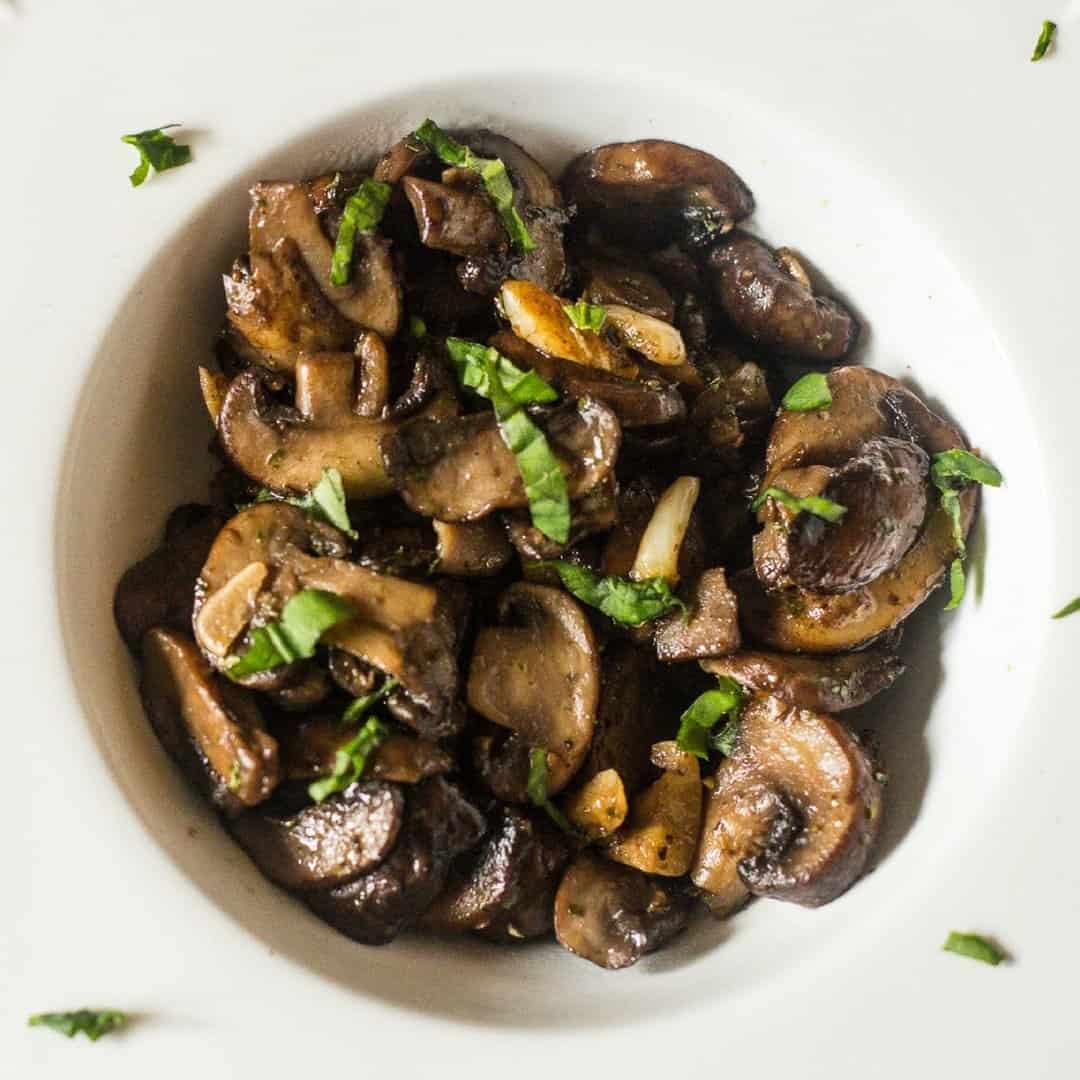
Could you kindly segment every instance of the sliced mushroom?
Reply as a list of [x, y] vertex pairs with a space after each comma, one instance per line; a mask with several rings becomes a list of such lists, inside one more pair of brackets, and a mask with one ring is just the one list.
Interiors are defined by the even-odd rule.
[[[457, 522], [476, 520], [500, 509], [524, 508], [528, 503], [518, 464], [501, 437], [493, 413], [480, 413], [447, 420], [420, 418], [408, 422], [381, 443], [385, 471], [407, 504], [415, 511], [438, 520]], [[599, 485], [613, 470], [620, 441], [620, 428], [614, 413], [598, 401], [584, 399], [550, 410], [538, 417], [553, 452], [563, 468], [570, 497], [575, 498]]]
[[706, 152], [674, 142], [653, 139], [602, 145], [573, 159], [562, 177], [563, 193], [584, 213], [596, 215], [600, 220], [639, 229], [649, 215], [660, 218], [671, 230], [672, 238], [693, 244], [706, 242], [725, 232], [752, 212], [754, 203], [750, 190], [729, 166]]
[[292, 664], [293, 675], [281, 685], [266, 688], [265, 692], [273, 705], [287, 713], [305, 712], [321, 704], [332, 692], [331, 681], [325, 669], [310, 661]]
[[272, 809], [258, 808], [231, 821], [230, 832], [269, 879], [283, 888], [300, 890], [335, 887], [350, 882], [379, 864], [393, 848], [403, 820], [405, 801], [400, 789], [388, 783], [364, 781], [318, 805], [310, 805], [293, 814], [277, 815]]
[[695, 463], [712, 464], [726, 471], [741, 467], [741, 452], [765, 437], [774, 410], [763, 369], [755, 363], [746, 362], [712, 381], [696, 399], [691, 410], [688, 435], [689, 449]]
[[735, 595], [727, 583], [725, 571], [721, 568], [714, 568], [704, 572], [698, 580], [691, 597], [688, 617], [677, 611], [658, 620], [655, 627], [654, 640], [658, 658], [666, 663], [728, 655], [736, 651], [741, 642], [738, 620], [738, 610]]
[[697, 758], [692, 754], [681, 751], [673, 740], [654, 744], [651, 755], [652, 763], [664, 771], [661, 776], [633, 799], [628, 820], [605, 849], [605, 854], [615, 861], [648, 873], [676, 878], [688, 872], [697, 849], [701, 827], [703, 787]]
[[[219, 440], [234, 465], [257, 483], [278, 491], [306, 492], [315, 486], [327, 467], [339, 470], [347, 497], [361, 499], [374, 498], [394, 491], [380, 456], [380, 440], [400, 426], [394, 421], [361, 416], [355, 411], [355, 358], [348, 353], [322, 353], [302, 356], [296, 363], [296, 411], [272, 406], [256, 373], [246, 372], [234, 379], [218, 415]], [[457, 409], [450, 398], [438, 397], [426, 407], [426, 416], [450, 415]]]
[[582, 763], [588, 751], [596, 718], [600, 681], [597, 647], [589, 622], [576, 602], [566, 593], [546, 586], [518, 583], [504, 591], [497, 606], [501, 625], [482, 628], [477, 636], [468, 673], [467, 696], [470, 707], [490, 721], [519, 733], [529, 746], [548, 750], [548, 790], [551, 795], [563, 789]]
[[715, 293], [725, 312], [741, 333], [755, 343], [776, 348], [787, 354], [817, 361], [838, 360], [849, 352], [858, 338], [859, 325], [853, 315], [834, 299], [815, 295], [806, 283], [805, 271], [793, 275], [790, 251], [782, 258], [761, 240], [738, 230], [712, 249], [708, 256]]
[[863, 872], [881, 823], [882, 789], [866, 751], [841, 724], [829, 715], [793, 707], [773, 697], [756, 697], [742, 709], [734, 752], [718, 767], [692, 872], [693, 883], [712, 895], [712, 909], [719, 914], [731, 913], [751, 895], [769, 896], [809, 906], [826, 904], [846, 890]]
[[506, 245], [507, 234], [490, 200], [485, 194], [407, 175], [400, 183], [413, 210], [422, 243], [430, 247], [463, 256], [481, 256]]
[[616, 864], [585, 851], [577, 856], [564, 875], [555, 897], [554, 925], [557, 941], [571, 952], [603, 968], [614, 970], [632, 965], [645, 954], [659, 948], [686, 926], [691, 906], [688, 898], [628, 867]]
[[657, 277], [644, 268], [595, 256], [581, 260], [584, 299], [599, 305], [621, 305], [669, 323], [674, 322], [675, 304], [669, 291]]
[[466, 865], [456, 869], [446, 889], [423, 917], [422, 924], [435, 929], [457, 931], [478, 931], [491, 938], [504, 941], [522, 940], [551, 932], [553, 922], [553, 901], [560, 874], [569, 856], [569, 846], [566, 840], [547, 823], [515, 807], [501, 807], [485, 840]]
[[580, 788], [563, 796], [560, 807], [572, 825], [576, 828], [590, 841], [598, 841], [607, 838], [622, 826], [628, 814], [627, 796], [621, 779], [615, 769], [607, 769], [591, 777]]
[[378, 866], [350, 883], [332, 889], [307, 892], [301, 896], [315, 913], [350, 938], [368, 944], [386, 944], [402, 929], [416, 922], [442, 891], [453, 860], [476, 845], [485, 833], [486, 824], [482, 815], [455, 786], [438, 776], [406, 790], [405, 820], [392, 853]]
[[[783, 652], [831, 653], [857, 648], [902, 623], [940, 583], [955, 553], [951, 522], [946, 511], [937, 506], [928, 511], [920, 535], [896, 566], [863, 587], [839, 594], [799, 589], [764, 591], [754, 572], [741, 572], [732, 578], [744, 631], [764, 646]], [[770, 436], [763, 486], [771, 486], [781, 471], [812, 466], [837, 466], [855, 455], [869, 440], [892, 434], [914, 439], [929, 454], [968, 446], [956, 428], [930, 411], [917, 397], [889, 376], [863, 367], [843, 367], [827, 374], [833, 404], [823, 413], [780, 413]], [[977, 486], [960, 493], [961, 525], [965, 536], [971, 526], [977, 502]]]
[[701, 667], [712, 674], [729, 677], [750, 690], [769, 694], [799, 708], [831, 713], [861, 706], [889, 687], [906, 670], [903, 661], [885, 648], [877, 647], [854, 653], [822, 658], [749, 651], [702, 661]]
[[215, 677], [193, 642], [179, 633], [161, 628], [148, 631], [142, 641], [141, 693], [148, 717], [159, 739], [187, 777], [216, 807], [230, 815], [268, 799], [279, 781], [278, 744], [263, 728], [258, 706], [247, 692]]
[[436, 536], [437, 568], [440, 574], [464, 577], [491, 576], [497, 574], [506, 566], [513, 554], [513, 550], [501, 525], [495, 519], [483, 519], [478, 521], [457, 523], [438, 521], [432, 522]]

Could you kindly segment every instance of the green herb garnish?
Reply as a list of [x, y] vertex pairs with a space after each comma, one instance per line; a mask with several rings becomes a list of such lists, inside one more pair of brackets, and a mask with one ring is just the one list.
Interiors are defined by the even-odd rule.
[[532, 748], [529, 759], [530, 765], [527, 786], [527, 795], [532, 804], [544, 810], [559, 828], [570, 835], [577, 836], [577, 832], [562, 812], [549, 798], [547, 788], [548, 780], [547, 751], [542, 748]]
[[387, 725], [377, 717], [368, 718], [353, 737], [336, 752], [332, 774], [309, 784], [308, 793], [315, 803], [320, 803], [332, 795], [342, 791], [361, 778], [366, 767], [368, 758], [389, 733]]
[[73, 1011], [42, 1013], [30, 1017], [27, 1024], [32, 1027], [45, 1026], [70, 1038], [80, 1033], [95, 1041], [125, 1024], [128, 1019], [124, 1012], [116, 1010], [81, 1009]]
[[536, 564], [542, 567], [550, 567], [558, 573], [564, 587], [578, 599], [599, 610], [613, 620], [624, 625], [637, 626], [676, 608], [686, 611], [686, 604], [673, 593], [665, 579], [657, 577], [639, 581], [617, 576], [603, 576], [583, 566], [562, 560], [549, 560]]
[[[676, 740], [679, 749], [691, 753], [704, 760], [708, 758], [710, 748], [728, 757], [732, 753], [738, 729], [738, 718], [745, 696], [738, 683], [726, 676], [719, 676], [717, 688], [703, 692], [682, 714]], [[718, 732], [712, 731], [723, 718], [727, 721]]]
[[995, 967], [1007, 957], [995, 945], [978, 935], [962, 933], [952, 931], [948, 936], [942, 948], [946, 951], [977, 960]]
[[806, 512], [830, 523], [836, 523], [842, 520], [847, 511], [847, 508], [822, 496], [813, 496], [797, 497], [783, 489], [775, 487], [768, 487], [759, 493], [751, 504], [751, 509], [756, 511], [770, 498], [781, 503], [787, 508], [796, 512]]
[[265, 488], [260, 490], [254, 499], [256, 503], [274, 501], [287, 503], [319, 516], [351, 537], [355, 539], [358, 534], [352, 528], [348, 514], [346, 497], [340, 472], [335, 468], [324, 468], [320, 480], [307, 495], [300, 497], [286, 496], [281, 498]]
[[426, 324], [423, 319], [415, 315], [410, 315], [408, 319], [408, 329], [411, 336], [416, 340], [421, 340], [426, 336], [427, 332]]
[[379, 702], [400, 685], [395, 677], [388, 677], [379, 688], [354, 700], [346, 709], [342, 715], [340, 722], [342, 726], [359, 721]]
[[334, 593], [316, 589], [306, 589], [297, 593], [285, 604], [280, 620], [252, 630], [250, 647], [226, 671], [230, 677], [237, 678], [272, 669], [287, 663], [314, 656], [318, 642], [324, 632], [336, 625], [355, 616], [352, 607]]
[[570, 509], [565, 478], [545, 436], [524, 410], [524, 405], [557, 401], [558, 393], [536, 373], [519, 369], [494, 349], [456, 338], [448, 338], [446, 344], [461, 383], [492, 403], [503, 441], [514, 455], [523, 480], [533, 525], [549, 538], [559, 543], [567, 543], [570, 531]]
[[368, 234], [374, 231], [384, 215], [392, 190], [390, 185], [367, 177], [346, 201], [331, 261], [330, 282], [336, 286], [343, 286], [349, 283], [356, 235], [360, 233]]
[[784, 410], [792, 412], [812, 412], [829, 408], [832, 403], [832, 397], [825, 374], [810, 372], [798, 379], [787, 391], [782, 398], [781, 405]]
[[430, 119], [425, 119], [412, 137], [424, 145], [446, 164], [468, 169], [479, 174], [515, 249], [523, 254], [537, 247], [513, 203], [513, 187], [504, 163], [498, 158], [488, 159], [477, 156], [469, 147], [457, 142]]
[[129, 177], [132, 186], [138, 187], [147, 179], [151, 166], [157, 173], [186, 164], [191, 160], [190, 146], [176, 143], [172, 137], [165, 134], [166, 130], [181, 126], [174, 123], [158, 128], [122, 136], [121, 141], [136, 148], [140, 156], [140, 162]]
[[1033, 62], [1041, 60], [1045, 55], [1050, 47], [1055, 37], [1057, 29], [1057, 24], [1049, 20], [1043, 20], [1041, 30], [1030, 59]]
[[606, 311], [603, 306], [591, 304], [583, 300], [578, 300], [575, 304], [561, 306], [572, 323], [577, 329], [599, 333], [606, 319]]
[[1055, 619], [1060, 619], [1080, 611], [1080, 597], [1077, 597], [1062, 608], [1051, 617]]

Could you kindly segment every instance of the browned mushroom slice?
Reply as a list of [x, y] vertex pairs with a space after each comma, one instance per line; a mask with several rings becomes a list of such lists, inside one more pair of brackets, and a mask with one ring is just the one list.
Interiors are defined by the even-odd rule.
[[725, 312], [741, 333], [755, 343], [776, 348], [789, 355], [820, 361], [840, 359], [850, 351], [858, 337], [859, 325], [853, 315], [834, 299], [814, 294], [804, 271], [789, 255], [786, 259], [755, 237], [739, 230], [716, 246], [707, 255], [716, 295]]
[[490, 199], [482, 193], [414, 177], [405, 177], [400, 183], [414, 212], [421, 240], [426, 246], [464, 256], [483, 255], [505, 244], [506, 234]]
[[548, 750], [548, 793], [561, 791], [580, 767], [588, 750], [596, 717], [600, 683], [597, 646], [589, 623], [578, 604], [565, 592], [544, 586], [518, 583], [503, 591], [497, 607], [501, 625], [481, 628], [473, 650], [466, 693], [470, 707], [490, 721], [519, 733], [530, 746]]
[[502, 807], [482, 845], [468, 860], [468, 865], [456, 868], [446, 889], [423, 917], [421, 924], [434, 929], [456, 931], [478, 931], [491, 938], [503, 941], [522, 940], [551, 932], [553, 922], [553, 900], [560, 874], [569, 856], [569, 846], [566, 840], [546, 822], [515, 807]]
[[259, 710], [248, 692], [215, 677], [191, 639], [168, 629], [151, 629], [143, 638], [140, 688], [146, 712], [159, 739], [189, 780], [224, 813], [234, 814], [269, 797], [279, 780], [278, 744], [263, 728]]
[[876, 647], [858, 652], [822, 658], [749, 651], [702, 661], [701, 667], [712, 674], [730, 677], [748, 689], [769, 694], [800, 708], [831, 713], [861, 706], [889, 687], [906, 670], [903, 661], [886, 649]]
[[[783, 589], [765, 593], [754, 572], [741, 572], [732, 578], [744, 632], [763, 645], [782, 652], [832, 653], [857, 648], [902, 623], [940, 583], [955, 553], [951, 522], [946, 511], [936, 505], [927, 513], [920, 535], [897, 565], [867, 585], [845, 593], [833, 594], [803, 589]], [[781, 471], [812, 466], [837, 466], [859, 452], [864, 443], [881, 436], [898, 435], [915, 439], [929, 455], [955, 448], [968, 448], [958, 429], [929, 410], [917, 397], [889, 376], [860, 366], [834, 369], [827, 377], [833, 401], [829, 409], [820, 413], [780, 413], [770, 435], [763, 486], [771, 486]], [[961, 524], [965, 536], [971, 526], [977, 503], [976, 484], [960, 494]]]
[[[479, 519], [497, 510], [527, 507], [528, 502], [517, 461], [504, 443], [492, 413], [482, 413], [444, 420], [414, 418], [382, 441], [382, 453], [385, 471], [407, 504], [418, 513], [444, 521], [458, 522]], [[601, 402], [585, 399], [546, 411], [539, 419], [553, 451], [566, 475], [568, 494], [573, 499], [594, 488], [611, 473], [618, 453], [621, 432], [615, 415]]]
[[653, 139], [604, 145], [582, 154], [571, 162], [561, 179], [566, 198], [584, 212], [640, 227], [650, 216], [670, 216], [677, 225], [674, 237], [693, 244], [707, 241], [729, 229], [752, 212], [754, 203], [750, 190], [729, 166], [706, 152], [674, 142]]
[[561, 809], [571, 824], [591, 842], [606, 839], [623, 825], [629, 810], [626, 792], [619, 774], [613, 769], [608, 769], [594, 775], [575, 791], [565, 794], [561, 800]]
[[512, 548], [500, 523], [493, 519], [457, 523], [432, 521], [436, 537], [437, 570], [441, 574], [464, 577], [491, 576], [501, 572], [512, 556]]
[[811, 907], [827, 903], [847, 889], [863, 871], [880, 827], [882, 791], [867, 753], [840, 722], [828, 715], [793, 707], [773, 697], [756, 697], [742, 710], [734, 753], [717, 768], [712, 795], [706, 806], [701, 843], [694, 862], [692, 881], [713, 896], [712, 910], [722, 914], [735, 910], [752, 894], [784, 899]]
[[419, 160], [426, 159], [429, 155], [427, 150], [415, 144], [411, 138], [407, 136], [391, 146], [378, 161], [373, 170], [373, 179], [392, 184], [397, 183], [412, 170]]
[[301, 256], [298, 246], [292, 239], [282, 238], [266, 252], [256, 252], [236, 260], [229, 275], [223, 277], [231, 339], [240, 352], [274, 370], [291, 372], [300, 353], [348, 348], [356, 333], [356, 327], [326, 299]]
[[301, 895], [315, 913], [349, 937], [367, 944], [385, 944], [394, 938], [401, 929], [416, 922], [443, 890], [452, 861], [477, 844], [486, 831], [484, 818], [456, 787], [438, 776], [405, 790], [405, 820], [393, 850], [381, 864], [352, 882], [332, 889], [307, 892]]
[[[278, 491], [307, 491], [316, 485], [327, 467], [339, 470], [348, 498], [368, 499], [388, 494], [394, 490], [381, 462], [380, 439], [396, 430], [398, 422], [361, 416], [355, 410], [355, 358], [348, 353], [322, 353], [301, 357], [296, 364], [296, 411], [272, 406], [256, 373], [245, 372], [233, 380], [218, 416], [219, 440], [234, 465], [257, 483]], [[457, 411], [451, 399], [439, 397], [427, 407], [426, 415], [447, 415]]]
[[689, 618], [677, 611], [658, 620], [653, 635], [658, 658], [666, 662], [684, 661], [725, 655], [737, 651], [741, 641], [735, 595], [727, 583], [725, 571], [721, 567], [705, 571], [698, 580], [691, 596]]
[[568, 397], [592, 397], [610, 407], [624, 428], [655, 427], [674, 423], [684, 417], [686, 410], [685, 402], [675, 386], [657, 379], [632, 379], [544, 353], [509, 331], [501, 331], [491, 339], [490, 344], [521, 368], [534, 370]]
[[631, 308], [669, 323], [674, 322], [675, 306], [672, 296], [660, 280], [644, 268], [594, 256], [581, 260], [581, 267], [585, 299], [599, 305], [616, 304]]
[[306, 712], [323, 702], [332, 692], [331, 680], [324, 669], [311, 661], [292, 663], [290, 677], [286, 680], [265, 689], [268, 699], [278, 708], [287, 713]]
[[404, 817], [404, 797], [395, 785], [367, 781], [355, 784], [320, 805], [310, 805], [293, 814], [280, 816], [271, 808], [258, 808], [231, 821], [229, 830], [266, 877], [283, 888], [299, 890], [336, 887], [353, 880], [379, 864], [394, 846]]
[[628, 867], [616, 864], [585, 851], [576, 857], [564, 875], [556, 894], [554, 918], [556, 938], [569, 951], [603, 968], [614, 970], [632, 965], [645, 954], [659, 948], [686, 926], [691, 906], [688, 898]]
[[773, 411], [772, 402], [763, 369], [751, 361], [739, 365], [725, 375], [713, 380], [694, 402], [689, 419], [689, 433], [690, 450], [696, 460], [713, 461], [728, 469], [740, 465], [740, 452], [749, 441], [765, 437]]
[[376, 235], [360, 233], [356, 236], [353, 273], [349, 283], [340, 287], [330, 283], [330, 274], [333, 246], [323, 229], [304, 184], [284, 182], [260, 182], [251, 189], [252, 205], [249, 220], [249, 238], [251, 255], [268, 254], [282, 238], [288, 238], [294, 241], [303, 260], [321, 291], [342, 316], [358, 326], [371, 329], [389, 338], [396, 334], [401, 314], [401, 296], [387, 242]]

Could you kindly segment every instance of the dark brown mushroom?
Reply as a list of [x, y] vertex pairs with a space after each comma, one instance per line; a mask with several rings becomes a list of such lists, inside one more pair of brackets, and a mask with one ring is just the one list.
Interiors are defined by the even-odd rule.
[[611, 529], [617, 519], [617, 485], [615, 476], [612, 472], [598, 486], [570, 503], [570, 531], [566, 543], [553, 541], [532, 524], [530, 514], [522, 510], [507, 512], [503, 515], [509, 540], [523, 562], [561, 558], [588, 536]]
[[698, 580], [691, 596], [688, 617], [678, 610], [656, 621], [654, 635], [654, 641], [658, 658], [666, 662], [684, 661], [725, 655], [737, 651], [741, 641], [736, 598], [727, 583], [725, 572], [721, 567], [704, 571]]
[[596, 256], [581, 259], [580, 268], [584, 298], [592, 303], [601, 305], [614, 304], [631, 308], [670, 323], [674, 322], [675, 304], [671, 294], [659, 279], [645, 268]]
[[643, 955], [660, 947], [686, 926], [692, 905], [687, 897], [631, 868], [616, 864], [585, 851], [576, 857], [564, 875], [555, 897], [554, 925], [557, 940], [569, 951], [603, 968], [614, 970], [632, 965]]
[[755, 343], [775, 348], [789, 355], [820, 361], [835, 361], [846, 355], [857, 341], [859, 326], [853, 315], [834, 299], [814, 294], [805, 273], [792, 257], [782, 257], [782, 250], [775, 252], [759, 239], [738, 230], [711, 249], [708, 256], [715, 293], [725, 312], [740, 332]]
[[259, 709], [248, 692], [215, 676], [190, 638], [166, 629], [152, 629], [143, 637], [140, 691], [146, 711], [158, 738], [191, 783], [225, 814], [235, 814], [268, 798], [279, 781], [278, 744], [264, 729]]
[[829, 715], [793, 707], [775, 697], [754, 697], [741, 712], [734, 752], [716, 770], [712, 795], [707, 802], [701, 840], [691, 875], [694, 883], [712, 896], [710, 906], [718, 915], [732, 912], [751, 895], [769, 896], [809, 906], [824, 905], [845, 891], [863, 872], [881, 823], [882, 789], [869, 756], [843, 725]]
[[441, 574], [463, 577], [484, 577], [496, 575], [507, 565], [513, 553], [505, 531], [496, 519], [483, 519], [478, 521], [456, 523], [440, 521], [432, 521], [436, 537], [437, 572]]
[[905, 671], [905, 663], [885, 648], [876, 647], [857, 652], [827, 657], [807, 657], [764, 652], [746, 651], [702, 661], [701, 667], [711, 674], [729, 677], [749, 690], [769, 694], [799, 708], [831, 713], [861, 706], [889, 687]]
[[229, 830], [266, 877], [283, 888], [301, 890], [333, 887], [346, 884], [379, 864], [394, 846], [403, 820], [405, 801], [400, 789], [388, 783], [366, 781], [354, 784], [321, 804], [307, 806], [295, 813], [277, 814], [272, 807], [261, 807], [230, 821]]
[[413, 210], [422, 243], [430, 247], [462, 256], [482, 256], [506, 244], [507, 235], [490, 199], [485, 194], [457, 186], [407, 176], [400, 182]]

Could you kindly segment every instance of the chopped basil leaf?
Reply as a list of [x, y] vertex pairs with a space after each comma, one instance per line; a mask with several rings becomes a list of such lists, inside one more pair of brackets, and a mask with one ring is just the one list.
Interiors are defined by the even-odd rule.
[[498, 158], [488, 159], [477, 156], [469, 147], [459, 143], [442, 130], [431, 119], [427, 119], [413, 132], [412, 137], [424, 145], [446, 164], [468, 169], [479, 174], [515, 249], [520, 252], [532, 251], [536, 246], [513, 203], [513, 187], [504, 163]]
[[944, 951], [955, 953], [994, 966], [998, 965], [1006, 958], [1004, 953], [993, 944], [979, 935], [962, 933], [952, 931], [948, 936], [943, 946]]
[[624, 625], [637, 626], [676, 608], [686, 610], [686, 604], [673, 593], [665, 579], [657, 577], [641, 581], [615, 576], [602, 576], [583, 566], [560, 560], [551, 560], [538, 564], [553, 568], [558, 574], [564, 587], [578, 599], [599, 610], [613, 620]]
[[821, 496], [813, 496], [797, 497], [783, 489], [775, 487], [768, 487], [758, 494], [751, 504], [751, 509], [757, 512], [767, 499], [774, 499], [795, 512], [805, 511], [830, 523], [836, 523], [842, 520], [847, 511], [846, 507]]
[[530, 752], [530, 765], [527, 784], [527, 794], [532, 804], [544, 810], [559, 828], [570, 835], [577, 835], [576, 831], [562, 812], [549, 798], [547, 788], [548, 779], [547, 752], [544, 748], [533, 748]]
[[399, 681], [395, 678], [389, 676], [379, 688], [365, 695], [355, 699], [346, 709], [342, 715], [340, 723], [344, 725], [356, 722], [363, 718], [376, 704], [398, 687]]
[[140, 162], [129, 178], [132, 186], [138, 187], [147, 179], [151, 166], [157, 173], [186, 164], [191, 161], [191, 151], [189, 145], [177, 144], [172, 137], [163, 133], [167, 130], [181, 126], [178, 124], [169, 124], [162, 127], [122, 136], [122, 142], [134, 146], [140, 154]]
[[1049, 20], [1043, 20], [1042, 27], [1030, 59], [1034, 62], [1042, 59], [1045, 55], [1053, 42], [1057, 29], [1057, 25], [1053, 22]]
[[418, 316], [410, 315], [408, 321], [408, 329], [411, 336], [417, 340], [421, 340], [426, 336], [427, 332], [426, 324], [423, 319]]
[[533, 525], [549, 538], [559, 543], [567, 543], [570, 529], [570, 510], [565, 478], [545, 436], [524, 410], [523, 405], [556, 400], [558, 396], [555, 390], [533, 371], [523, 372], [493, 349], [456, 338], [447, 338], [447, 349], [454, 362], [460, 382], [493, 403], [501, 438], [514, 455], [523, 480]]
[[226, 670], [229, 676], [236, 678], [268, 670], [299, 659], [309, 658], [315, 654], [317, 643], [324, 632], [339, 623], [354, 617], [354, 612], [350, 605], [333, 593], [315, 589], [305, 589], [294, 595], [285, 605], [279, 622], [267, 624], [252, 631], [250, 647]]
[[345, 205], [331, 261], [330, 282], [336, 286], [344, 286], [350, 281], [356, 233], [372, 233], [384, 215], [392, 190], [389, 184], [366, 177], [357, 190], [350, 195]]
[[965, 594], [966, 588], [966, 577], [962, 556], [958, 556], [951, 561], [949, 573], [950, 599], [944, 610], [953, 610], [959, 606]]
[[92, 1042], [126, 1024], [128, 1018], [124, 1012], [116, 1010], [109, 1010], [79, 1009], [81, 1010], [35, 1014], [29, 1018], [28, 1026], [45, 1026], [70, 1038], [80, 1033], [86, 1035]]
[[794, 412], [811, 412], [829, 408], [832, 403], [832, 397], [825, 374], [810, 372], [799, 379], [787, 390], [782, 399], [781, 405], [784, 410]]
[[[732, 752], [737, 731], [738, 715], [743, 703], [744, 697], [741, 687], [729, 677], [719, 676], [717, 688], [703, 692], [682, 714], [676, 740], [679, 749], [692, 754], [704, 760], [708, 759], [710, 746], [728, 757]], [[720, 719], [728, 718], [720, 732], [712, 736], [712, 731]]]
[[966, 555], [966, 545], [963, 530], [959, 494], [953, 490], [941, 491], [940, 500], [941, 506], [946, 512], [950, 518], [952, 526], [953, 538], [956, 551], [961, 556]]
[[591, 304], [583, 300], [579, 300], [571, 305], [562, 305], [564, 311], [570, 320], [577, 329], [595, 332], [599, 332], [606, 320], [606, 311], [603, 306]]
[[331, 774], [308, 785], [308, 795], [319, 804], [332, 795], [342, 791], [361, 778], [370, 755], [390, 732], [388, 728], [377, 716], [368, 718], [353, 737], [336, 752], [334, 768]]
[[281, 497], [266, 489], [261, 489], [254, 499], [255, 503], [271, 501], [285, 502], [317, 515], [355, 539], [358, 534], [352, 528], [348, 514], [346, 497], [340, 472], [334, 468], [324, 468], [320, 480], [307, 495], [300, 497], [287, 496]]
[[1060, 619], [1080, 611], [1080, 597], [1077, 597], [1062, 608], [1051, 617], [1055, 619]]

